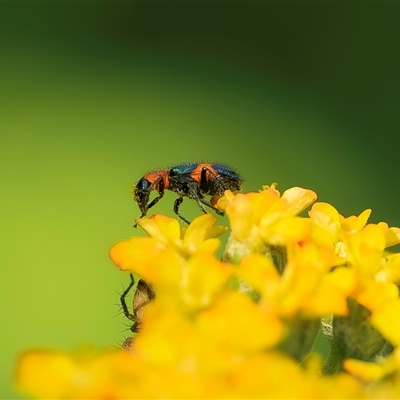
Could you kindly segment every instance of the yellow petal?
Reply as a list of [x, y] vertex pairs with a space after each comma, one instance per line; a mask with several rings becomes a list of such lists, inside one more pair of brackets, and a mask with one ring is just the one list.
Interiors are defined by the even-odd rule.
[[387, 256], [387, 263], [377, 275], [376, 278], [377, 280], [385, 282], [392, 282], [398, 285], [400, 284], [400, 254], [398, 253]]
[[195, 310], [207, 307], [210, 305], [218, 293], [222, 290], [223, 286], [227, 281], [232, 272], [231, 267], [227, 264], [220, 263], [214, 256], [194, 256], [188, 260], [183, 272], [179, 287], [181, 301], [186, 309]]
[[271, 297], [274, 291], [280, 283], [280, 276], [275, 267], [270, 259], [258, 254], [251, 254], [243, 259], [236, 270], [239, 277], [246, 282], [263, 296]]
[[[152, 238], [131, 238], [133, 239], [124, 240], [117, 243], [110, 249], [109, 256], [116, 265], [116, 266], [122, 270], [136, 272], [136, 265], [146, 265], [154, 262], [165, 250], [166, 246]], [[145, 267], [138, 267], [142, 269]]]
[[302, 370], [294, 360], [278, 352], [263, 352], [247, 358], [233, 371], [230, 377], [231, 386], [234, 391], [229, 398], [244, 399], [309, 399], [320, 397], [315, 392], [315, 388], [311, 388], [310, 383], [305, 381], [305, 377]]
[[84, 399], [126, 398], [134, 393], [138, 396], [142, 393], [133, 386], [133, 371], [137, 373], [135, 361], [128, 352], [119, 350], [115, 351], [104, 351], [100, 354], [94, 353], [91, 348], [83, 348], [78, 350], [77, 354], [70, 354], [60, 351], [40, 350], [23, 354], [17, 373], [16, 381], [21, 390], [35, 398]]
[[17, 373], [17, 384], [22, 391], [38, 398], [62, 398], [68, 391], [70, 384], [71, 377], [74, 373], [76, 367], [74, 362], [67, 353], [52, 351], [44, 351], [29, 352], [22, 356]]
[[253, 225], [253, 211], [252, 198], [257, 194], [239, 194], [234, 197], [229, 203], [226, 209], [227, 214], [230, 220], [231, 229], [233, 233], [237, 240], [242, 241], [246, 240], [249, 235]]
[[143, 325], [140, 334], [135, 338], [134, 345], [134, 351], [137, 356], [156, 365], [175, 365], [181, 354], [187, 338], [194, 334], [193, 329], [191, 325], [181, 313], [176, 308], [164, 305], [161, 300], [148, 305], [144, 311]]
[[354, 359], [347, 359], [343, 361], [343, 366], [345, 370], [353, 375], [366, 381], [374, 381], [379, 380], [385, 376], [386, 372], [384, 368], [376, 363], [363, 361]]
[[370, 224], [360, 231], [347, 232], [341, 231], [341, 237], [346, 247], [346, 254], [349, 260], [362, 276], [367, 277], [373, 277], [381, 268], [383, 257], [383, 251], [385, 247], [385, 236], [379, 226], [372, 224]]
[[121, 270], [130, 271], [139, 275], [152, 284], [158, 285], [158, 284], [175, 287], [181, 276], [181, 260], [178, 253], [175, 251], [173, 246], [168, 246], [152, 238], [132, 238], [132, 239], [119, 242], [112, 247], [110, 251], [110, 257]]
[[341, 215], [340, 214], [341, 225], [343, 230], [349, 232], [359, 231], [363, 229], [367, 222], [372, 211], [371, 209], [365, 209], [358, 217], [356, 216], [351, 216], [346, 218]]
[[[274, 215], [281, 216], [284, 211], [287, 207], [287, 202], [283, 199], [279, 197], [279, 191], [272, 189], [268, 189], [262, 191], [256, 195], [253, 199], [254, 215], [254, 222], [257, 223], [261, 219], [265, 219], [269, 215]], [[273, 217], [272, 220], [276, 220]]]
[[265, 242], [275, 245], [280, 245], [284, 246], [294, 242], [299, 242], [305, 239], [308, 234], [310, 230], [310, 220], [304, 218], [296, 217], [286, 217], [280, 219], [274, 224], [270, 227], [267, 223], [267, 226], [264, 225], [264, 220], [261, 221], [260, 226], [260, 233], [263, 238]]
[[299, 187], [294, 187], [287, 190], [283, 193], [282, 198], [287, 202], [288, 206], [284, 213], [284, 216], [293, 216], [297, 215], [306, 208], [310, 205], [317, 199], [317, 195], [314, 191], [306, 189]]
[[394, 346], [400, 346], [400, 299], [396, 300], [388, 303], [377, 311], [373, 312], [370, 318], [370, 321], [373, 326], [380, 331], [383, 336], [391, 342]]
[[236, 293], [227, 293], [219, 298], [217, 303], [211, 309], [203, 311], [198, 315], [197, 320], [198, 329], [200, 329], [210, 342], [215, 342], [220, 345], [230, 347], [236, 350], [244, 353], [255, 352], [278, 343], [283, 331], [282, 325], [277, 318], [272, 312], [263, 312], [259, 306], [250, 299], [247, 295], [235, 292]]
[[316, 288], [315, 292], [310, 295], [303, 303], [302, 310], [304, 314], [310, 317], [319, 317], [332, 314], [339, 315], [347, 315], [348, 311], [347, 302], [347, 297], [352, 293], [356, 286], [356, 278], [353, 270], [343, 267], [339, 267], [330, 273], [324, 275]]
[[215, 238], [210, 238], [201, 243], [198, 248], [196, 252], [196, 254], [204, 253], [207, 254], [214, 254], [220, 246], [221, 245], [221, 241], [219, 239]]
[[379, 309], [384, 306], [388, 303], [398, 298], [398, 290], [397, 286], [393, 283], [383, 282], [378, 282], [372, 279], [363, 281], [361, 292], [355, 296], [358, 303], [359, 303], [373, 312]]
[[308, 213], [310, 217], [316, 225], [328, 232], [332, 239], [333, 244], [339, 240], [340, 220], [339, 214], [334, 207], [327, 203], [318, 202], [313, 205], [312, 209]]
[[400, 228], [396, 227], [390, 227], [386, 235], [386, 246], [384, 247], [390, 247], [396, 245], [400, 243]]
[[186, 250], [190, 252], [194, 252], [204, 241], [210, 238], [214, 238], [226, 232], [227, 228], [220, 226], [214, 226], [216, 221], [215, 217], [210, 214], [205, 214], [201, 216], [194, 219], [187, 229], [184, 236], [183, 241], [184, 246]]
[[166, 243], [170, 241], [174, 242], [180, 238], [180, 227], [178, 222], [176, 219], [170, 218], [160, 214], [154, 214], [150, 219], [146, 218], [139, 218], [137, 222], [148, 234], [148, 235], [161, 242]]

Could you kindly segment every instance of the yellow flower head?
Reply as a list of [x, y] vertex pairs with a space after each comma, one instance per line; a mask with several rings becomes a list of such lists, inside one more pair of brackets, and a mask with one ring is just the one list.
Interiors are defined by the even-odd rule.
[[[221, 243], [216, 237], [226, 232], [226, 228], [214, 225], [216, 220], [209, 213], [195, 219], [185, 231], [180, 228], [178, 221], [160, 215], [156, 215], [149, 219], [141, 218], [137, 222], [151, 237], [137, 237], [119, 242], [110, 249], [110, 257], [120, 269], [130, 271], [139, 275], [162, 292], [173, 292], [178, 291], [181, 295], [180, 299], [189, 307], [206, 306], [212, 295], [229, 277], [229, 266], [218, 263], [213, 255]], [[202, 269], [209, 272], [208, 274], [197, 272]], [[192, 287], [192, 291], [187, 289]]]
[[[210, 200], [212, 205], [226, 211], [232, 229], [221, 262], [215, 254], [220, 245], [218, 237], [228, 229], [214, 224], [216, 220], [210, 213], [198, 217], [184, 230], [175, 219], [160, 215], [136, 220], [147, 235], [117, 242], [110, 250], [110, 258], [119, 269], [137, 274], [154, 289], [155, 298], [141, 310], [139, 331], [125, 348], [102, 352], [84, 349], [71, 354], [62, 351], [40, 350], [24, 353], [18, 366], [16, 381], [22, 393], [38, 398], [86, 398], [107, 399], [130, 398], [292, 398], [300, 399], [389, 397], [397, 398], [400, 393], [400, 302], [398, 286], [400, 282], [400, 256], [386, 253], [385, 248], [400, 242], [400, 230], [384, 223], [367, 224], [371, 209], [346, 219], [329, 203], [314, 203], [307, 217], [299, 215], [318, 198], [313, 191], [296, 187], [287, 190], [281, 195], [274, 183], [260, 191], [235, 195], [229, 191]], [[321, 319], [331, 347], [330, 353], [324, 360], [314, 353]]]
[[256, 247], [260, 241], [266, 241], [272, 244], [284, 245], [288, 242], [301, 240], [307, 228], [300, 219], [295, 218], [298, 214], [315, 201], [317, 196], [313, 191], [295, 187], [284, 192], [281, 197], [274, 184], [258, 193], [239, 194], [235, 196], [231, 194], [227, 193], [228, 204], [226, 208], [230, 221], [232, 233], [238, 241], [245, 241]]

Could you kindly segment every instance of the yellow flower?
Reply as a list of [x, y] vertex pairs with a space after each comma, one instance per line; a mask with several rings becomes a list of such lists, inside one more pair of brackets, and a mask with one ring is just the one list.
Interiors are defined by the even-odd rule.
[[185, 231], [181, 230], [178, 221], [161, 215], [156, 215], [150, 219], [138, 219], [138, 224], [152, 237], [146, 238], [134, 238], [119, 242], [110, 249], [110, 257], [121, 270], [128, 270], [138, 274], [144, 279], [155, 286], [161, 292], [180, 293], [179, 301], [183, 301], [187, 308], [206, 307], [214, 296], [229, 277], [230, 270], [228, 265], [219, 263], [213, 255], [220, 245], [220, 241], [216, 237], [225, 232], [226, 228], [214, 226], [216, 220], [212, 215], [207, 214], [196, 218], [193, 222]]
[[[308, 214], [315, 225], [322, 229], [317, 231], [316, 240], [320, 242], [330, 243], [335, 247], [336, 253], [341, 257], [348, 258], [352, 255], [347, 253], [348, 249], [345, 248], [343, 241], [359, 232], [363, 231], [364, 242], [366, 242], [366, 232], [370, 229], [376, 229], [366, 226], [369, 217], [371, 213], [371, 209], [364, 210], [359, 216], [351, 216], [346, 218], [338, 213], [338, 212], [331, 204], [318, 202], [314, 204]], [[386, 248], [400, 243], [400, 229], [396, 227], [389, 227], [385, 222], [381, 222], [375, 226], [384, 234], [384, 243], [383, 247]], [[372, 241], [377, 240], [382, 244], [382, 239], [377, 237], [376, 232], [371, 235]]]
[[277, 314], [284, 318], [293, 317], [298, 313], [311, 318], [322, 316], [333, 313], [344, 316], [347, 312], [347, 297], [354, 289], [356, 283], [354, 273], [347, 268], [337, 268], [331, 273], [331, 268], [336, 261], [335, 255], [330, 252], [320, 251], [312, 242], [306, 245], [293, 246], [288, 253], [288, 262], [282, 276], [277, 271], [271, 260], [258, 254], [252, 254], [244, 258], [238, 266], [236, 275], [256, 290], [260, 297], [261, 304], [267, 304], [274, 309]]
[[313, 191], [295, 187], [284, 192], [282, 196], [275, 188], [275, 184], [270, 187], [266, 187], [263, 191], [256, 193], [239, 194], [235, 196], [227, 193], [228, 203], [226, 209], [230, 222], [233, 236], [239, 241], [245, 241], [251, 246], [256, 248], [264, 240], [271, 244], [276, 244], [281, 245], [287, 242], [301, 240], [307, 228], [306, 224], [303, 224], [302, 220], [293, 218], [315, 201], [316, 195]]
[[355, 267], [360, 275], [360, 279], [369, 278], [374, 276], [382, 266], [383, 256], [383, 251], [385, 247], [385, 236], [379, 226], [371, 224], [365, 227], [360, 231], [353, 233], [343, 233], [343, 241], [346, 248], [347, 258], [350, 263]]
[[313, 292], [304, 302], [302, 308], [302, 312], [306, 315], [315, 317], [320, 316], [320, 317], [332, 314], [339, 315], [345, 315], [348, 313], [347, 304], [347, 297], [353, 292], [356, 282], [353, 272], [347, 268], [339, 267], [330, 273], [324, 274]]
[[288, 253], [288, 262], [282, 277], [282, 284], [279, 293], [278, 301], [280, 312], [287, 317], [295, 315], [295, 313], [300, 312], [310, 317], [322, 316], [331, 313], [342, 314], [346, 312], [345, 302], [347, 297], [354, 287], [354, 280], [350, 271], [340, 270], [334, 273], [330, 270], [335, 264], [337, 260], [334, 253], [320, 249], [314, 243], [308, 243], [301, 246], [293, 246]]
[[266, 187], [260, 192], [233, 195], [230, 191], [225, 192], [226, 206], [226, 212], [230, 220], [231, 232], [224, 254], [223, 258], [237, 265], [244, 256], [253, 253], [257, 253], [267, 256], [273, 261], [276, 268], [281, 274], [286, 264], [285, 246], [304, 241], [310, 234], [311, 224], [308, 219], [301, 218], [297, 215], [316, 199], [316, 195], [313, 191], [297, 187], [289, 189], [281, 196], [274, 184]]
[[[259, 192], [233, 195], [230, 191], [211, 200], [213, 205], [225, 210], [231, 224], [231, 233], [221, 262], [215, 254], [220, 244], [219, 237], [227, 228], [215, 225], [216, 219], [210, 214], [199, 216], [184, 230], [175, 219], [159, 215], [137, 221], [148, 235], [118, 242], [110, 251], [110, 257], [119, 269], [134, 272], [154, 287], [156, 298], [141, 311], [140, 331], [130, 342], [129, 348], [97, 353], [86, 348], [71, 354], [62, 351], [40, 350], [25, 353], [20, 360], [16, 378], [17, 385], [24, 394], [38, 398], [82, 398], [105, 399], [134, 398], [291, 398], [299, 399], [388, 397], [397, 398], [400, 393], [400, 304], [398, 285], [400, 281], [400, 256], [387, 254], [385, 248], [400, 242], [400, 230], [384, 223], [367, 224], [371, 209], [346, 219], [329, 203], [315, 203], [306, 218], [299, 214], [315, 201], [317, 196], [313, 191], [296, 187], [286, 190], [281, 196], [273, 183]], [[329, 356], [325, 361], [311, 352], [321, 320], [332, 347]], [[337, 373], [332, 376], [322, 376], [320, 370]]]
[[[35, 398], [56, 398], [60, 399], [85, 398], [101, 399], [110, 398], [126, 398], [135, 392], [135, 375], [137, 372], [135, 363], [129, 353], [121, 351], [106, 351], [96, 354], [91, 348], [84, 348], [79, 350], [73, 355], [66, 352], [53, 350], [39, 350], [27, 353], [22, 356], [17, 372], [16, 379], [18, 388], [24, 393]], [[140, 396], [140, 391], [136, 392]]]
[[[140, 261], [147, 256], [143, 257], [143, 253], [158, 253], [166, 249], [174, 251], [180, 256], [184, 257], [196, 252], [213, 253], [218, 249], [220, 242], [217, 238], [226, 231], [226, 227], [214, 226], [216, 219], [210, 214], [205, 214], [195, 219], [186, 231], [181, 229], [177, 220], [160, 215], [155, 215], [149, 219], [143, 218], [137, 220], [137, 222], [148, 234], [151, 238], [133, 238], [129, 240], [122, 241], [113, 246], [110, 252], [110, 256], [120, 269], [135, 271], [133, 265], [137, 258]], [[142, 245], [144, 248], [141, 252]]]

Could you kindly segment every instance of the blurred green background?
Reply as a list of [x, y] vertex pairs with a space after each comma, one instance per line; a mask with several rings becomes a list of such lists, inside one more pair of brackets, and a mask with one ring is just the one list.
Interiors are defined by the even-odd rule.
[[[315, 189], [321, 201], [329, 201], [345, 215], [356, 214], [369, 207], [373, 208], [372, 221], [400, 225], [400, 193], [396, 185], [399, 160], [400, 91], [399, 64], [400, 3], [286, 2], [198, 2], [0, 3], [0, 134], [1, 334], [0, 398], [22, 398], [12, 388], [11, 382], [17, 355], [26, 348], [51, 346], [71, 350], [83, 342], [106, 348], [124, 340], [124, 319], [118, 315], [118, 294], [129, 282], [128, 276], [118, 271], [108, 258], [108, 248], [118, 240], [143, 233], [131, 227], [139, 212], [129, 193], [130, 185], [150, 169], [187, 161], [204, 160], [219, 161], [236, 167], [245, 177], [244, 190], [255, 190], [276, 180], [281, 191], [293, 185]], [[173, 194], [169, 194], [153, 211], [172, 215]], [[185, 200], [180, 210], [189, 219], [200, 213], [195, 204]]]

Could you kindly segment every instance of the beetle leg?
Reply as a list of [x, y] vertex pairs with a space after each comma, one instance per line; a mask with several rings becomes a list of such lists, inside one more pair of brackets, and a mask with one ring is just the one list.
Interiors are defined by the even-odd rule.
[[[151, 191], [153, 187], [154, 187], [159, 183], [158, 193], [159, 193], [157, 197], [156, 197], [147, 205], [147, 209], [146, 211], [154, 206], [164, 195], [164, 183], [162, 179], [160, 178], [158, 178], [152, 185], [150, 188]], [[143, 217], [144, 215], [140, 216]]]
[[[223, 216], [225, 215], [225, 213], [214, 206], [210, 204], [210, 203], [203, 199], [199, 199], [201, 200], [199, 201], [208, 207], [214, 210], [218, 215]], [[205, 212], [203, 208], [201, 207], [204, 212]]]
[[177, 216], [182, 220], [189, 225], [191, 223], [181, 215], [180, 216], [179, 209], [179, 208], [181, 204], [183, 201], [183, 197], [179, 197], [175, 200], [174, 205], [174, 211]]
[[204, 193], [208, 193], [208, 186], [207, 171], [209, 171], [209, 169], [207, 168], [202, 168], [200, 178], [200, 190]]

